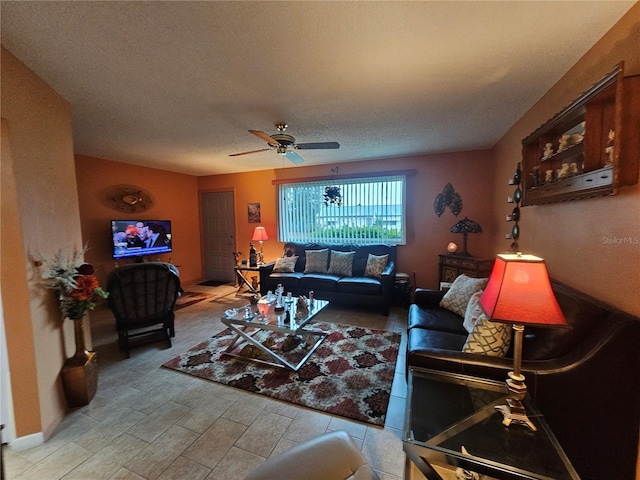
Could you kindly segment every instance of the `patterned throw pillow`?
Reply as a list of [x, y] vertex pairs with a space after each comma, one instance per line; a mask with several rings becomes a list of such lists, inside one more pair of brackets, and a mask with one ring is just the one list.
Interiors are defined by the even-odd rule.
[[329, 249], [323, 249], [321, 250], [305, 250], [306, 261], [305, 266], [304, 273], [310, 273], [314, 272], [321, 273], [326, 273], [327, 271]]
[[330, 259], [329, 273], [336, 275], [343, 276], [352, 276], [352, 268], [355, 252], [343, 252], [331, 250], [331, 254]]
[[479, 318], [486, 315], [479, 302], [481, 296], [484, 290], [481, 290], [475, 293], [474, 293], [469, 301], [464, 318], [463, 327], [470, 333], [472, 332]]
[[387, 265], [388, 259], [388, 254], [380, 256], [369, 254], [368, 257], [366, 266], [364, 276], [371, 277], [380, 278]]
[[277, 259], [274, 267], [273, 272], [288, 273], [292, 273], [295, 271], [295, 267], [298, 256], [293, 256], [289, 257], [282, 257]]
[[473, 278], [462, 274], [456, 278], [450, 288], [440, 302], [440, 307], [447, 309], [463, 317], [465, 316], [467, 306], [472, 295], [476, 292], [485, 288], [488, 278]]
[[504, 357], [509, 349], [511, 341], [511, 325], [502, 323], [493, 322], [485, 315], [481, 315], [478, 319], [472, 331], [468, 336], [464, 345], [462, 351], [468, 353], [482, 354], [490, 356]]

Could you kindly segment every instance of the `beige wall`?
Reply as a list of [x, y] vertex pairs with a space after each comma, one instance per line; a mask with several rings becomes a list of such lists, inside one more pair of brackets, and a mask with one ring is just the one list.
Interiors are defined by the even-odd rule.
[[[78, 189], [83, 240], [90, 248], [86, 254], [86, 259], [97, 267], [97, 278], [103, 285], [108, 274], [114, 267], [112, 238], [111, 233], [111, 220], [143, 219], [150, 220], [171, 220], [173, 233], [172, 242], [174, 252], [154, 257], [164, 261], [170, 261], [179, 267], [182, 283], [188, 284], [201, 279], [202, 275], [197, 183], [197, 177], [144, 167], [134, 166], [123, 163], [77, 155], [75, 160]], [[123, 184], [139, 186], [151, 194], [153, 198], [153, 205], [150, 209], [140, 213], [130, 214], [113, 209], [105, 202], [103, 193], [108, 188]], [[120, 265], [132, 262], [131, 258], [118, 261]]]
[[[4, 120], [2, 161], [3, 171], [13, 171], [13, 181], [9, 191], [16, 193], [7, 198], [4, 188], [2, 192], [2, 293], [12, 385], [17, 437], [42, 432], [47, 437], [63, 417], [66, 407], [59, 376], [63, 363], [74, 351], [73, 328], [70, 322], [64, 323], [52, 294], [39, 284], [41, 273], [34, 263], [40, 255], [51, 256], [60, 249], [82, 245], [74, 165], [70, 110], [67, 102], [3, 48], [2, 53], [2, 115]], [[30, 367], [32, 354], [35, 358], [37, 385], [33, 386], [33, 373], [23, 372], [25, 365]], [[10, 155], [6, 155], [5, 134], [9, 134]], [[5, 239], [23, 244], [6, 244]], [[10, 209], [12, 214], [5, 217], [4, 213]]]
[[[621, 188], [618, 195], [547, 205], [524, 207], [521, 211], [521, 231], [520, 246], [523, 251], [545, 257], [551, 277], [561, 281], [632, 314], [640, 316], [640, 184]], [[492, 229], [494, 250], [498, 251], [509, 246], [504, 236], [508, 229], [503, 217], [512, 210], [506, 203], [506, 198], [514, 189], [506, 185], [506, 180], [512, 175], [521, 156], [521, 140], [578, 96], [621, 61], [625, 62], [626, 74], [640, 74], [640, 4], [636, 4], [592, 49], [511, 128], [495, 147], [496, 168], [494, 177]], [[607, 243], [607, 239], [631, 238], [631, 243]]]
[[[198, 182], [200, 191], [231, 190], [235, 195], [237, 249], [246, 253], [255, 224], [249, 224], [247, 220], [247, 203], [260, 203], [262, 222], [270, 236], [270, 240], [264, 243], [265, 261], [272, 261], [282, 254], [283, 244], [276, 240], [276, 187], [273, 180], [310, 179], [331, 175], [331, 169], [337, 167], [340, 174], [368, 173], [389, 171], [391, 166], [396, 170], [415, 170], [416, 174], [409, 176], [407, 198], [408, 210], [407, 215], [408, 233], [407, 244], [398, 248], [398, 271], [416, 275], [417, 285], [422, 287], [438, 288], [438, 254], [445, 253], [447, 244], [453, 240], [462, 247], [462, 235], [449, 232], [451, 228], [458, 220], [467, 216], [486, 228], [490, 218], [489, 202], [493, 171], [490, 151], [474, 151], [454, 153], [395, 158], [316, 166], [306, 166], [249, 173], [199, 177]], [[463, 199], [463, 210], [457, 218], [448, 210], [439, 218], [432, 209], [435, 198], [449, 181]], [[486, 233], [469, 235], [468, 251], [476, 256], [494, 256], [489, 247], [490, 234]]]

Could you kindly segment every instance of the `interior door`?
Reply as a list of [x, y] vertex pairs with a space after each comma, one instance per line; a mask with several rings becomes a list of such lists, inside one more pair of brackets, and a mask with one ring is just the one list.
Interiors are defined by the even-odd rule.
[[233, 268], [235, 264], [233, 253], [235, 249], [234, 194], [230, 191], [223, 192], [209, 192], [201, 194], [201, 207], [202, 241], [204, 256], [204, 275], [206, 280], [212, 280], [228, 282], [235, 281]]

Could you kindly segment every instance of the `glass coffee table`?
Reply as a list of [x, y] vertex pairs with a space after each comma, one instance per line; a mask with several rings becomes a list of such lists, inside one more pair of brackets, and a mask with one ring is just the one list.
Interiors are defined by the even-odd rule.
[[[297, 298], [293, 297], [290, 302], [285, 303], [285, 311], [276, 311], [275, 302], [271, 304], [261, 303], [257, 305], [247, 305], [238, 309], [234, 315], [223, 315], [220, 321], [236, 333], [236, 337], [225, 350], [226, 355], [288, 369], [295, 371], [299, 370], [327, 336], [325, 332], [313, 330], [307, 326], [315, 316], [329, 305], [328, 301], [316, 299], [310, 304], [307, 312], [298, 311], [297, 304]], [[289, 361], [271, 345], [264, 341], [264, 336], [260, 333], [265, 331], [269, 334], [282, 334], [295, 337], [297, 343], [306, 350], [305, 354], [296, 364]], [[240, 355], [232, 351], [243, 343], [254, 346], [259, 349], [265, 359]]]
[[529, 417], [538, 430], [533, 431], [521, 425], [503, 426], [503, 415], [495, 407], [505, 404], [509, 393], [504, 382], [498, 382], [467, 376], [411, 367], [408, 376], [407, 408], [405, 414], [405, 428], [403, 446], [406, 455], [405, 478], [410, 479], [412, 462], [428, 480], [440, 480], [444, 478], [455, 478], [456, 469], [467, 470], [465, 478], [563, 480], [579, 480], [579, 477], [541, 414], [530, 397], [526, 396], [523, 402]]

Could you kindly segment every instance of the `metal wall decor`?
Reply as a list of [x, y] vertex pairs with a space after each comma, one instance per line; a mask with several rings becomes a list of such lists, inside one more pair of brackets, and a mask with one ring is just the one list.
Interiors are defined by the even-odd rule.
[[522, 200], [522, 192], [521, 187], [522, 175], [521, 164], [518, 162], [513, 178], [509, 180], [509, 185], [515, 185], [516, 188], [512, 196], [508, 197], [507, 202], [515, 205], [511, 213], [506, 216], [506, 222], [514, 222], [510, 232], [506, 234], [506, 238], [513, 240], [508, 251], [515, 252], [519, 252], [519, 246], [518, 241], [520, 234], [519, 222], [521, 218], [520, 208], [520, 204]]
[[341, 206], [342, 201], [342, 197], [340, 187], [336, 186], [327, 186], [325, 188], [323, 197], [324, 199], [324, 204], [327, 206], [333, 204], [337, 206]]
[[456, 216], [460, 214], [463, 204], [460, 195], [456, 193], [451, 183], [447, 183], [441, 193], [437, 195], [434, 201], [434, 211], [439, 217], [443, 214], [447, 207], [449, 207], [452, 213]]
[[151, 208], [154, 202], [150, 193], [141, 187], [133, 185], [117, 185], [105, 189], [102, 196], [104, 203], [109, 207], [120, 212], [133, 213], [138, 213], [143, 212]]

